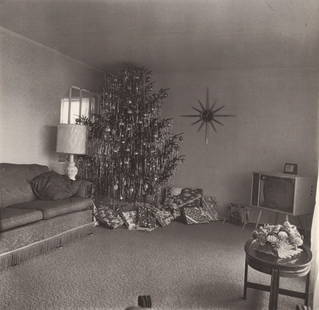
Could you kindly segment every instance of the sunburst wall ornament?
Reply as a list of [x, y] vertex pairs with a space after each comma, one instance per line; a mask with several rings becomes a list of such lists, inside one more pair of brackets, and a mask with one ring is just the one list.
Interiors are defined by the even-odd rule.
[[217, 114], [225, 107], [223, 106], [218, 107], [216, 106], [217, 100], [214, 100], [214, 104], [210, 105], [209, 90], [207, 87], [206, 92], [206, 103], [204, 107], [203, 103], [199, 100], [198, 99], [199, 104], [199, 108], [192, 106], [192, 109], [199, 113], [195, 114], [181, 115], [183, 117], [191, 117], [198, 118], [197, 120], [192, 123], [192, 125], [197, 125], [195, 124], [200, 123], [200, 127], [199, 125], [198, 130], [199, 132], [205, 125], [205, 143], [208, 144], [208, 130], [210, 127], [215, 131], [213, 132], [217, 132], [216, 125], [217, 124], [221, 125], [221, 126], [225, 125], [217, 118], [228, 117], [235, 117], [235, 115], [231, 114]]

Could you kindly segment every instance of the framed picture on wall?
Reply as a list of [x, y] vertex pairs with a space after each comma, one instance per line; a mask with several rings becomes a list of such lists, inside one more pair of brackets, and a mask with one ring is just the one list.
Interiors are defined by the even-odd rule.
[[293, 174], [297, 174], [298, 170], [298, 165], [294, 163], [285, 163], [284, 168], [284, 173]]

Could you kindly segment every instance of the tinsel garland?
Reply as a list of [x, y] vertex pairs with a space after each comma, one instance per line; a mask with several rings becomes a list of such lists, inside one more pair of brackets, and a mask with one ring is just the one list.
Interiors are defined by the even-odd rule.
[[172, 119], [166, 118], [161, 118], [161, 108], [163, 100], [168, 96], [168, 89], [161, 88], [158, 92], [153, 92], [153, 83], [151, 79], [151, 71], [144, 68], [134, 67], [127, 67], [115, 75], [109, 73], [106, 77], [98, 113], [91, 119], [80, 118], [77, 122], [88, 125], [89, 129], [88, 155], [79, 158], [78, 163], [80, 170], [79, 174], [83, 177], [91, 180], [95, 183], [98, 195], [106, 196], [116, 200], [135, 201], [141, 200], [150, 195], [155, 196], [161, 187], [173, 174], [179, 162], [183, 161], [184, 156], [179, 154], [180, 145], [183, 139], [183, 134], [172, 134]]

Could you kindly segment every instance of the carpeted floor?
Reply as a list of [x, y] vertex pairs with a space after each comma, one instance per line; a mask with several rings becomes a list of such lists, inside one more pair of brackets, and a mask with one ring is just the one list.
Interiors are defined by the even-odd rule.
[[[179, 223], [174, 223], [167, 227], [150, 232], [119, 230], [112, 231], [97, 226], [95, 234], [77, 241], [43, 256], [37, 257], [19, 266], [13, 267], [0, 273], [0, 309], [20, 310], [26, 309], [124, 309], [128, 306], [137, 304], [137, 295], [151, 295], [154, 309], [267, 309], [269, 293], [248, 289], [248, 297], [246, 301], [241, 298], [243, 291], [244, 253], [243, 247], [251, 232], [248, 228], [242, 231], [240, 226], [218, 223], [195, 225], [186, 225]], [[295, 305], [303, 300], [283, 296], [279, 296], [279, 310], [295, 309]], [[281, 286], [300, 290], [304, 290], [304, 281], [299, 279], [282, 279]], [[250, 269], [249, 279], [269, 284], [270, 277]]]

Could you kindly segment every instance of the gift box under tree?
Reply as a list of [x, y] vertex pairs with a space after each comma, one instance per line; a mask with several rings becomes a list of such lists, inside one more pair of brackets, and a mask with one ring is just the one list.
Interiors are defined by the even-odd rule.
[[185, 223], [188, 224], [192, 224], [209, 223], [213, 221], [215, 221], [214, 220], [204, 207], [189, 207], [187, 206], [182, 208], [182, 215]]

